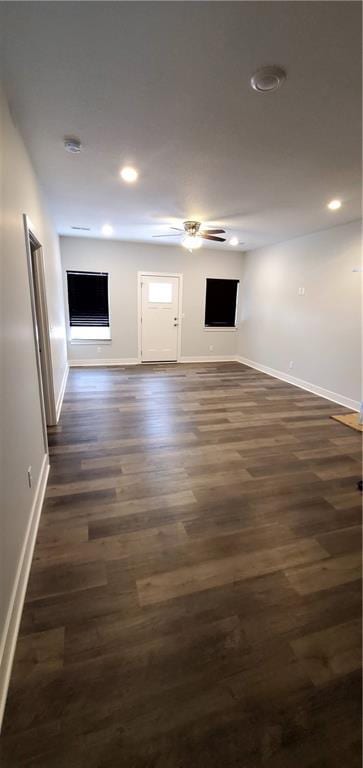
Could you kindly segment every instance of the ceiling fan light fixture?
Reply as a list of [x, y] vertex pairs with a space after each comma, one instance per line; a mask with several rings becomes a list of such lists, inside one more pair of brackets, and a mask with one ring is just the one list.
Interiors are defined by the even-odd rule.
[[202, 240], [200, 236], [196, 235], [188, 235], [188, 234], [183, 238], [182, 242], [182, 246], [184, 247], [191, 252], [194, 250], [199, 249], [202, 245]]
[[179, 237], [183, 235], [182, 245], [191, 252], [196, 249], [200, 248], [203, 240], [205, 240], [222, 243], [226, 241], [225, 237], [218, 236], [227, 234], [223, 228], [214, 228], [202, 229], [202, 223], [194, 220], [189, 220], [184, 222], [183, 223], [183, 229], [172, 226], [171, 229], [177, 231], [178, 235], [169, 233], [152, 235], [152, 237]]

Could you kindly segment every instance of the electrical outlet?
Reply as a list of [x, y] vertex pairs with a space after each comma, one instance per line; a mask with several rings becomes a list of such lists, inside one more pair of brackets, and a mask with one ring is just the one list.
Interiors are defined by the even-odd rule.
[[301, 296], [305, 294], [305, 288], [303, 287], [299, 287], [298, 291], [298, 295], [302, 295]]
[[290, 360], [289, 364], [289, 368], [290, 370], [293, 369], [294, 365], [294, 361], [292, 360]]
[[213, 345], [209, 345], [209, 351], [213, 351], [214, 350], [214, 346]]
[[32, 468], [33, 467], [29, 466], [27, 471], [28, 483], [30, 489], [32, 486]]
[[98, 353], [101, 352], [101, 346], [100, 348], [98, 345], [97, 350]]

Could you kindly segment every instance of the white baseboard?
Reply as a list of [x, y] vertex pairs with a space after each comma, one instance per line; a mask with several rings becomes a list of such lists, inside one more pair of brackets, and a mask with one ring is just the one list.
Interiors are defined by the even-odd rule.
[[0, 645], [0, 730], [2, 722], [17, 639], [32, 559], [46, 487], [49, 470], [49, 457], [45, 455], [43, 460], [32, 506], [30, 512], [29, 520], [20, 556], [10, 602]]
[[114, 366], [114, 367], [135, 365], [139, 364], [139, 360], [137, 358], [105, 359], [98, 358], [94, 359], [86, 359], [84, 358], [79, 360], [75, 359], [71, 359], [68, 361], [70, 367], [105, 367]]
[[[141, 364], [141, 361], [137, 358], [105, 359], [91, 359], [69, 360], [69, 366], [72, 367], [119, 366], [129, 366]], [[194, 363], [217, 362], [229, 362], [236, 361], [236, 356], [232, 354], [230, 355], [219, 355], [215, 356], [211, 355], [197, 356], [183, 356], [176, 362], [181, 363]]]
[[60, 416], [62, 406], [69, 372], [69, 366], [67, 362], [64, 372], [64, 373], [58, 398], [56, 406], [56, 419], [57, 423], [58, 423]]
[[343, 406], [355, 411], [359, 411], [360, 407], [359, 401], [354, 400], [311, 383], [261, 364], [237, 355], [236, 357], [237, 361], [249, 367], [286, 382]]
[[230, 355], [218, 355], [188, 356], [181, 356], [178, 362], [183, 363], [196, 363], [219, 362], [231, 362], [236, 361], [236, 356], [232, 354]]

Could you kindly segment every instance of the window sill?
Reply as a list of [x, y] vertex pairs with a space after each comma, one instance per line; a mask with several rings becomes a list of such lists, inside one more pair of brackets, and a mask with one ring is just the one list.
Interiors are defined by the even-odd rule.
[[238, 326], [230, 327], [214, 327], [204, 326], [204, 331], [207, 332], [234, 332], [238, 331]]
[[95, 345], [99, 346], [104, 345], [108, 345], [112, 344], [112, 339], [69, 339], [69, 343], [72, 345]]

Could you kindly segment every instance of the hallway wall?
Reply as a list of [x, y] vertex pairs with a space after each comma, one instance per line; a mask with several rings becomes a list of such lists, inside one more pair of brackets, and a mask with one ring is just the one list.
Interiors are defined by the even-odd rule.
[[[55, 401], [59, 401], [67, 367], [63, 298], [58, 240], [47, 214], [37, 182], [23, 142], [11, 116], [4, 92], [0, 91], [1, 132], [1, 373], [0, 423], [1, 427], [0, 602], [0, 723], [16, 631], [18, 616], [26, 583], [28, 559], [31, 554], [32, 538], [35, 534], [47, 475], [47, 463], [44, 447], [26, 254], [23, 214], [27, 214], [43, 247], [50, 328]], [[28, 470], [31, 466], [32, 486], [28, 485]]]

